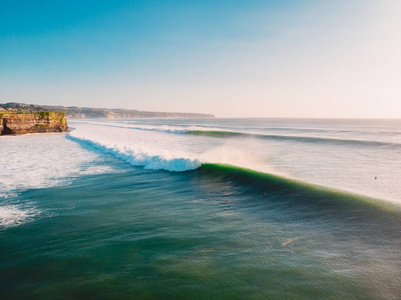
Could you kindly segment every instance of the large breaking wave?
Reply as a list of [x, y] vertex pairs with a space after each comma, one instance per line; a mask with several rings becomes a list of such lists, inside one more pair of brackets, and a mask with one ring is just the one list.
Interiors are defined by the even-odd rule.
[[[269, 174], [274, 177], [267, 178], [268, 182], [281, 182], [280, 186], [284, 189], [303, 186], [298, 182], [294, 185], [290, 178], [295, 177], [274, 168], [264, 159], [258, 160], [256, 153], [247, 153], [224, 143], [224, 139], [215, 139], [214, 135], [222, 136], [227, 135], [242, 135], [244, 134], [226, 131], [205, 130], [187, 131], [188, 134], [167, 134], [171, 127], [166, 127], [162, 130], [153, 125], [147, 126], [145, 131], [142, 127], [134, 128], [129, 124], [120, 123], [116, 124], [96, 124], [91, 122], [80, 124], [68, 134], [68, 138], [86, 146], [95, 148], [104, 153], [110, 154], [134, 166], [141, 166], [146, 169], [161, 170], [180, 172], [198, 169], [202, 172], [206, 170], [223, 171], [229, 173], [242, 174], [240, 178], [254, 176], [253, 172], [260, 174]], [[347, 188], [349, 192], [361, 193], [360, 189]], [[295, 188], [297, 193], [302, 189]], [[376, 198], [375, 194], [367, 193]], [[258, 183], [261, 177], [258, 175]]]
[[101, 125], [95, 124], [91, 122], [90, 124], [81, 124], [75, 129], [68, 134], [68, 138], [81, 144], [89, 146], [102, 152], [110, 154], [129, 163], [134, 166], [141, 166], [146, 169], [163, 170], [178, 172], [193, 170], [199, 168], [201, 165], [213, 163], [222, 164], [229, 164], [265, 172], [271, 172], [280, 173], [264, 161], [258, 159], [254, 154], [248, 153], [243, 149], [239, 149], [224, 143], [211, 144], [212, 140], [205, 140], [196, 136], [180, 135], [171, 136], [163, 132], [156, 131], [148, 132], [141, 130], [134, 130], [130, 127]]
[[110, 154], [129, 163], [134, 166], [142, 166], [148, 169], [159, 169], [177, 172], [191, 170], [198, 168], [201, 164], [197, 157], [189, 153], [182, 150], [174, 141], [156, 133], [151, 136], [140, 132], [131, 132], [122, 126], [121, 129], [117, 130], [108, 126], [102, 127], [94, 125], [81, 125], [76, 129], [69, 133], [68, 137], [73, 140], [94, 147], [102, 152]]

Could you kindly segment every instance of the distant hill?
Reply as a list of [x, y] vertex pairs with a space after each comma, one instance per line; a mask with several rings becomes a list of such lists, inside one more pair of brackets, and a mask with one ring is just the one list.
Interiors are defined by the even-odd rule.
[[68, 118], [166, 118], [170, 117], [185, 118], [212, 118], [215, 116], [210, 114], [186, 113], [181, 113], [175, 112], [171, 113], [165, 112], [155, 112], [121, 109], [92, 108], [84, 107], [74, 107], [55, 106], [39, 105], [11, 102], [4, 104], [0, 104], [0, 112], [20, 112], [24, 113], [45, 111], [60, 112], [64, 112]]

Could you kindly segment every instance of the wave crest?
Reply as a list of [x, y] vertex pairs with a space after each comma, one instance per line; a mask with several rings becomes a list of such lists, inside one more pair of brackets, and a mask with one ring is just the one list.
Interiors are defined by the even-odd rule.
[[174, 171], [172, 172], [179, 172], [197, 169], [201, 164], [198, 159], [186, 156], [179, 153], [174, 154], [174, 151], [170, 151], [163, 153], [164, 148], [157, 144], [158, 141], [154, 141], [147, 146], [138, 136], [137, 141], [133, 140], [131, 141], [129, 137], [115, 135], [111, 132], [107, 132], [91, 131], [90, 128], [79, 128], [69, 133], [68, 136], [71, 139], [95, 148], [104, 153], [112, 154], [113, 156], [122, 160], [134, 166], [142, 166], [146, 169]]

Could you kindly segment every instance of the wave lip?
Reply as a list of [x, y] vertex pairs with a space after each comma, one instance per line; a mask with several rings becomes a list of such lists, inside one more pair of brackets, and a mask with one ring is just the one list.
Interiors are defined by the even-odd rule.
[[[101, 133], [97, 130], [92, 131], [90, 127], [88, 128], [78, 128], [68, 134], [68, 137], [73, 140], [95, 148], [104, 153], [110, 154], [117, 158], [121, 159], [134, 166], [141, 166], [147, 169], [172, 171], [179, 172], [197, 169], [201, 164], [198, 159], [189, 157], [180, 153], [175, 153], [175, 149], [170, 141], [169, 146], [173, 148], [166, 152], [161, 151], [166, 147], [160, 147], [161, 140], [150, 140], [140, 136], [130, 137], [132, 136], [125, 136], [126, 132], [118, 133], [105, 130]], [[130, 140], [136, 138], [136, 140]]]

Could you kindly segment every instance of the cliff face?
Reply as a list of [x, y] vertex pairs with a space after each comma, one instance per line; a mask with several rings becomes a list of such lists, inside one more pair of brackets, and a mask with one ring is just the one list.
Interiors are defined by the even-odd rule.
[[67, 120], [64, 113], [54, 112], [38, 112], [36, 113], [0, 113], [0, 135], [15, 134], [35, 133], [50, 132], [63, 132], [68, 130]]

